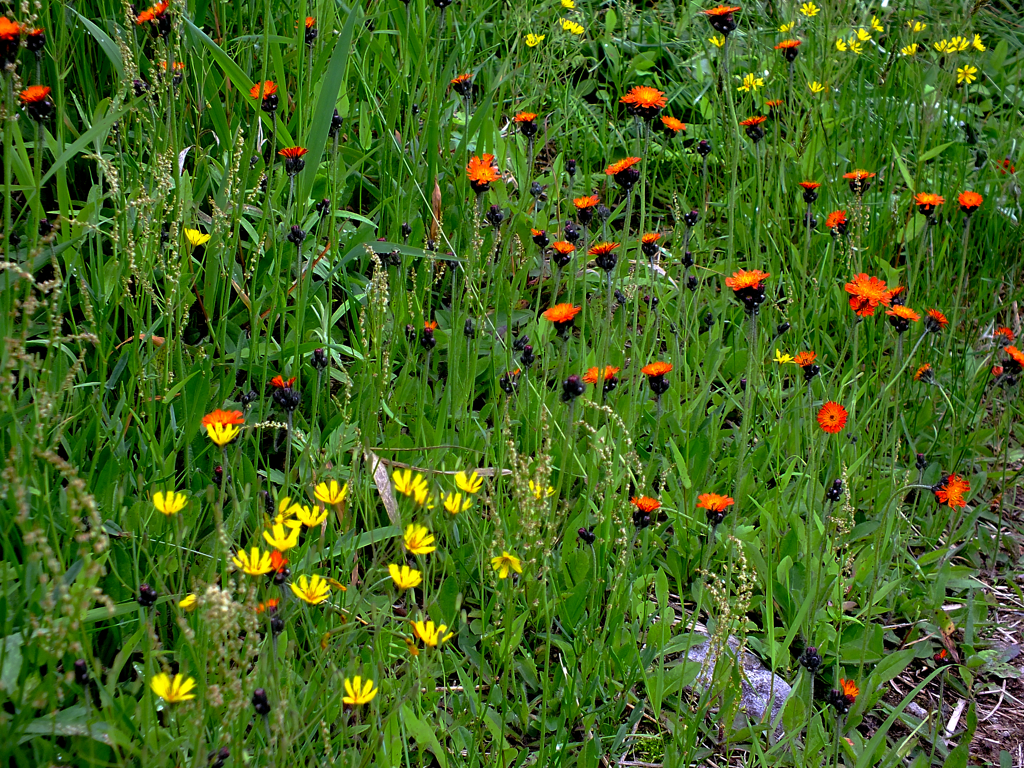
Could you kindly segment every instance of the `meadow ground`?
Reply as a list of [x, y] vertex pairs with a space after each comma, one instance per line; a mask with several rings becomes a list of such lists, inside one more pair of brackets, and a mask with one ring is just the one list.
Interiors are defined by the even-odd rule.
[[[106, 0], [0, 4], [3, 160], [0, 281], [3, 444], [0, 609], [0, 757], [7, 766], [688, 766], [1024, 766], [1024, 634], [1020, 275], [1024, 33], [1016, 4], [795, 2], [734, 6], [553, 0], [534, 3], [173, 0], [146, 7]], [[757, 679], [780, 697], [776, 716], [750, 691]]]

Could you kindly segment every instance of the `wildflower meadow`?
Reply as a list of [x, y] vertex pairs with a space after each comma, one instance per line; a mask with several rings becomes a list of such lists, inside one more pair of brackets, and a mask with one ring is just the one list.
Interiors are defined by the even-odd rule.
[[1024, 460], [1020, 154], [1024, 135], [1024, 15], [1011, 0], [867, 4], [836, 0], [730, 5], [543, 0], [525, 5], [474, 0], [162, 0], [151, 6], [106, 0], [0, 0], [2, 471], [0, 475], [0, 753], [4, 766], [586, 768], [703, 766], [910, 767], [1024, 766]]

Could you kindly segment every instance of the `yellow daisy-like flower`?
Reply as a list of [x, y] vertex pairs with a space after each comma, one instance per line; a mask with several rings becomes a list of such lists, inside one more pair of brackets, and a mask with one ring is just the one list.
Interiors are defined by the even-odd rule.
[[299, 522], [309, 528], [321, 525], [326, 519], [328, 515], [326, 509], [318, 506], [294, 505], [294, 513]]
[[927, 26], [927, 24], [918, 20], [911, 20], [906, 23], [911, 32], [918, 33], [923, 31]]
[[971, 44], [978, 52], [983, 52], [987, 50], [979, 34], [975, 34], [973, 40]]
[[791, 355], [787, 354], [783, 354], [779, 349], [776, 349], [776, 353], [774, 361], [779, 364], [783, 364], [792, 363], [794, 359]]
[[198, 604], [198, 597], [193, 593], [189, 593], [178, 602], [178, 607], [183, 610], [190, 612], [196, 608]]
[[539, 35], [532, 33], [526, 34], [525, 42], [528, 47], [532, 48], [537, 46], [545, 39], [546, 35]]
[[290, 528], [300, 528], [302, 524], [299, 520], [295, 519], [296, 514], [302, 508], [299, 504], [293, 503], [290, 497], [284, 496], [278, 501], [277, 514], [271, 521], [271, 525], [281, 525]]
[[153, 505], [158, 511], [167, 516], [173, 515], [179, 512], [186, 506], [188, 499], [186, 494], [172, 491], [166, 492], [158, 491], [153, 494]]
[[411, 568], [407, 565], [398, 566], [397, 564], [389, 564], [388, 569], [391, 577], [396, 587], [401, 590], [409, 589], [417, 586], [422, 583], [422, 575], [421, 571]]
[[497, 571], [499, 579], [506, 579], [512, 570], [519, 574], [523, 573], [520, 559], [507, 551], [503, 551], [502, 555], [492, 558], [491, 562], [493, 570]]
[[198, 230], [188, 228], [184, 228], [184, 234], [189, 243], [194, 247], [204, 245], [211, 239], [211, 235], [203, 233]]
[[196, 698], [192, 692], [196, 685], [195, 679], [178, 674], [171, 676], [164, 673], [159, 673], [153, 677], [150, 683], [150, 687], [156, 695], [168, 703], [176, 703]]
[[530, 479], [529, 484], [530, 491], [537, 500], [541, 499], [545, 497], [549, 497], [555, 494], [555, 489], [550, 485], [544, 488]]
[[856, 36], [860, 41], [865, 42], [871, 39], [871, 35], [868, 31], [863, 28], [859, 28], [856, 33]]
[[957, 76], [957, 84], [969, 84], [973, 82], [977, 79], [978, 68], [968, 64], [956, 70]]
[[411, 497], [425, 496], [429, 491], [428, 485], [425, 479], [417, 472], [414, 476], [411, 470], [408, 469], [404, 470], [396, 470], [392, 476], [396, 492]]
[[758, 77], [753, 73], [749, 73], [744, 76], [742, 83], [737, 89], [744, 92], [756, 91], [759, 88], [764, 86], [765, 82], [763, 78]]
[[570, 10], [575, 9], [576, 6], [574, 0], [561, 0], [561, 5], [565, 8]]
[[726, 41], [724, 35], [715, 35], [708, 39], [710, 43], [719, 48], [723, 47]]
[[368, 679], [364, 682], [361, 676], [356, 676], [350, 679], [346, 678], [344, 681], [344, 687], [346, 695], [343, 698], [343, 704], [350, 706], [359, 706], [367, 704], [376, 696], [378, 689], [374, 687], [373, 681]]
[[423, 555], [428, 554], [436, 550], [435, 541], [435, 536], [431, 534], [425, 526], [414, 524], [410, 524], [406, 529], [404, 535], [404, 547], [411, 553], [417, 555]]
[[274, 523], [271, 527], [270, 531], [264, 530], [263, 535], [264, 539], [270, 546], [282, 552], [297, 546], [301, 526], [295, 527], [286, 526], [280, 523]]
[[420, 620], [412, 622], [413, 634], [426, 645], [431, 647], [435, 647], [449, 640], [455, 633], [445, 631], [449, 628], [443, 624], [436, 627], [433, 621], [425, 621]]
[[851, 37], [848, 42], [849, 50], [855, 54], [859, 55], [863, 53], [863, 44], [855, 38]]
[[800, 8], [800, 12], [804, 17], [812, 18], [820, 12], [820, 8], [812, 2], [804, 2]]
[[876, 32], [884, 32], [884, 28], [880, 21], [876, 16], [872, 16], [870, 24], [871, 28]]
[[240, 425], [244, 424], [244, 414], [238, 410], [226, 411], [218, 409], [202, 417], [201, 425], [206, 427], [208, 437], [219, 447], [224, 447], [236, 438], [241, 430]]
[[468, 510], [472, 505], [472, 498], [467, 496], [465, 497], [460, 493], [454, 493], [444, 497], [443, 506], [450, 514], [455, 515]]
[[818, 94], [826, 90], [826, 86], [821, 83], [817, 81], [813, 81], [808, 83], [808, 87], [810, 91], [814, 94]]
[[273, 570], [272, 561], [272, 556], [270, 552], [262, 552], [258, 547], [253, 546], [250, 551], [240, 550], [231, 558], [234, 565], [248, 575], [253, 576], [257, 576], [266, 574]]
[[905, 56], [914, 56], [918, 52], [919, 48], [919, 43], [913, 43], [901, 48], [901, 53]]
[[478, 492], [481, 488], [484, 480], [474, 471], [467, 475], [464, 471], [459, 471], [454, 477], [457, 487], [461, 490], [467, 493], [474, 494]]
[[945, 53], [950, 43], [944, 39], [937, 42], [933, 43], [935, 50], [941, 53]]
[[583, 35], [585, 30], [583, 26], [571, 20], [562, 18], [560, 22], [562, 29], [576, 35]]
[[971, 41], [962, 36], [954, 36], [949, 42], [947, 46], [947, 52], [962, 52], [971, 47]]
[[292, 591], [297, 597], [310, 604], [319, 604], [328, 600], [330, 596], [330, 586], [328, 582], [319, 575], [314, 575], [310, 577], [303, 575], [298, 578], [298, 582], [293, 581], [290, 585]]
[[845, 41], [841, 37], [835, 41], [835, 46], [838, 51], [844, 52], [848, 50], [848, 47]]
[[780, 25], [779, 30], [780, 33], [786, 33], [792, 30], [795, 26], [795, 22], [788, 22]]
[[317, 485], [314, 490], [314, 495], [316, 499], [326, 504], [335, 505], [341, 504], [347, 496], [349, 489], [348, 482], [341, 486], [335, 479], [328, 482], [322, 482]]

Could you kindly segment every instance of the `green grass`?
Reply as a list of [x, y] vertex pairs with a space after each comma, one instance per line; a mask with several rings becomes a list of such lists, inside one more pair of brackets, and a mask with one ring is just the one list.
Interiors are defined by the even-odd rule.
[[[23, 47], [3, 77], [2, 445], [3, 575], [0, 591], [0, 754], [8, 765], [215, 765], [225, 765], [474, 766], [725, 765], [965, 766], [978, 720], [977, 698], [1007, 670], [993, 637], [993, 584], [1020, 597], [1016, 488], [1022, 453], [1018, 374], [994, 330], [1019, 327], [1021, 234], [1018, 172], [1024, 36], [1010, 3], [883, 8], [826, 2], [810, 17], [794, 6], [744, 7], [724, 48], [697, 5], [532, 4], [334, 3], [173, 3], [166, 41], [122, 4], [41, 2], [33, 19], [20, 7], [2, 14], [47, 32], [40, 57]], [[723, 658], [710, 686], [690, 688], [701, 669], [685, 658], [701, 624], [719, 643], [732, 634], [793, 687], [776, 740], [773, 722], [735, 724], [742, 672]], [[315, 508], [315, 484], [348, 483], [348, 495], [286, 552], [289, 574], [247, 576], [231, 562], [238, 549], [259, 546], [282, 497]], [[861, 272], [904, 287], [908, 306], [944, 312], [950, 326], [930, 334], [921, 320], [899, 336], [883, 311], [857, 319], [844, 286]], [[534, 242], [531, 228], [560, 241], [575, 198], [594, 193], [611, 213], [590, 227], [564, 271]], [[687, 130], [674, 138], [629, 115], [619, 99], [637, 84], [659, 88]], [[969, 702], [953, 738], [936, 738], [937, 718], [922, 722], [906, 708], [923, 688]], [[617, 387], [563, 402], [563, 381], [605, 364], [620, 368]], [[724, 280], [739, 269], [769, 272], [759, 313], [747, 314]], [[200, 422], [214, 409], [243, 411], [239, 438], [219, 449]], [[51, 86], [56, 117], [36, 124], [16, 94], [35, 82]], [[152, 690], [161, 671], [195, 678], [195, 699], [169, 704]], [[477, 196], [464, 170], [471, 156], [493, 154], [503, 177]], [[444, 509], [458, 471], [478, 470], [484, 485], [455, 516]], [[971, 483], [964, 507], [940, 504], [931, 488], [954, 472]], [[309, 605], [287, 586], [314, 574], [331, 580], [328, 600]], [[609, 278], [580, 252], [604, 239], [621, 243]], [[541, 313], [562, 301], [582, 308], [565, 340]], [[604, 170], [629, 155], [643, 158], [632, 195]], [[454, 634], [437, 649], [416, 641], [410, 622], [430, 619]], [[437, 537], [430, 554], [406, 553], [402, 533], [415, 522]], [[668, 392], [655, 399], [641, 368], [655, 360], [671, 363]], [[344, 681], [360, 675], [378, 689], [370, 702], [346, 708]], [[391, 475], [407, 468], [424, 479], [427, 499], [397, 493]], [[848, 411], [844, 429], [827, 435], [815, 417], [828, 400]], [[718, 526], [696, 504], [705, 492], [735, 499]], [[826, 698], [845, 678], [861, 691], [843, 717]], [[420, 586], [398, 591], [387, 567], [407, 563], [423, 573]], [[801, 368], [776, 356], [814, 350], [821, 372], [805, 384]], [[177, 515], [159, 514], [153, 493], [177, 490], [189, 500]], [[273, 118], [248, 91], [264, 79], [279, 86]], [[966, 189], [985, 197], [967, 231], [956, 197]], [[912, 203], [920, 191], [945, 197], [932, 225]], [[305, 168], [290, 178], [277, 150], [306, 147]], [[821, 182], [808, 234], [800, 180]], [[841, 177], [858, 167], [877, 174], [861, 197]], [[629, 500], [643, 495], [662, 503], [647, 526]], [[293, 378], [298, 405], [289, 413], [273, 377]], [[639, 245], [643, 232], [661, 233], [655, 270]], [[529, 142], [511, 119], [535, 111], [540, 132]], [[738, 122], [763, 113], [765, 137], [754, 143]], [[503, 580], [491, 560], [506, 551], [522, 565]], [[824, 219], [839, 209], [850, 219], [846, 235], [830, 234]], [[814, 679], [798, 659], [812, 645], [824, 660]], [[178, 86], [159, 76], [159, 62], [184, 63]], [[802, 40], [791, 73], [776, 43]], [[960, 34], [968, 49], [943, 55], [933, 44]], [[473, 96], [462, 99], [448, 82], [471, 73]], [[899, 675], [908, 694], [894, 705], [887, 682]], [[766, 81], [752, 93], [737, 90], [748, 72]], [[864, 29], [863, 53], [838, 50]], [[318, 37], [306, 45], [304, 17], [315, 16]], [[141, 584], [157, 591], [155, 605], [139, 605]], [[958, 663], [937, 666], [944, 638]], [[253, 708], [255, 690], [265, 690], [269, 715]], [[976, 81], [957, 85], [963, 66], [977, 67]], [[561, 28], [562, 17], [583, 25], [581, 36]], [[184, 229], [211, 235], [195, 248]], [[527, 336], [537, 362], [522, 362]], [[914, 380], [927, 363], [935, 381]]]

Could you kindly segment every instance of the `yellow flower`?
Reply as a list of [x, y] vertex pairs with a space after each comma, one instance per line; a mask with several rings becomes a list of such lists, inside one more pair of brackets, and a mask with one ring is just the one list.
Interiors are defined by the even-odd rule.
[[322, 524], [327, 519], [327, 510], [318, 506], [314, 507], [305, 505], [294, 505], [293, 509], [298, 521], [307, 527], [311, 528]]
[[444, 496], [444, 507], [450, 514], [454, 515], [466, 511], [472, 507], [472, 499], [469, 497], [465, 497], [460, 493], [455, 493]]
[[178, 602], [178, 607], [186, 611], [192, 611], [198, 606], [198, 598], [194, 593], [190, 593]]
[[291, 589], [295, 595], [304, 601], [310, 604], [319, 604], [325, 602], [330, 597], [330, 586], [327, 581], [318, 575], [313, 575], [311, 578], [303, 575], [298, 578], [298, 585], [294, 580], [290, 585]]
[[532, 33], [526, 34], [525, 42], [528, 47], [535, 47], [541, 43], [545, 39], [546, 35], [539, 35]]
[[280, 523], [274, 523], [271, 527], [271, 531], [263, 530], [263, 537], [270, 546], [282, 552], [286, 551], [297, 545], [300, 532], [300, 527], [290, 527], [286, 532], [286, 526]]
[[150, 682], [150, 687], [156, 695], [168, 703], [175, 703], [195, 699], [195, 694], [190, 692], [197, 686], [194, 678], [178, 674], [170, 676], [165, 673], [158, 673]]
[[510, 570], [520, 574], [523, 572], [520, 559], [506, 551], [502, 551], [502, 555], [492, 558], [491, 562], [493, 570], [497, 571], [500, 579], [504, 579], [509, 576]]
[[272, 557], [270, 552], [261, 552], [259, 548], [254, 545], [249, 552], [240, 549], [232, 558], [233, 564], [249, 576], [257, 576], [266, 574], [273, 570], [272, 561]]
[[859, 28], [856, 33], [856, 36], [860, 41], [865, 42], [871, 39], [871, 36], [869, 32], [863, 28]]
[[237, 410], [227, 411], [216, 409], [202, 418], [201, 425], [206, 427], [208, 437], [219, 447], [223, 448], [238, 436], [244, 423], [244, 416], [242, 412]]
[[725, 43], [725, 37], [722, 35], [716, 35], [708, 39], [710, 43], [714, 45], [719, 48], [723, 47]]
[[826, 86], [817, 81], [813, 81], [808, 83], [808, 87], [810, 91], [814, 94], [818, 94], [826, 90]]
[[278, 501], [278, 514], [271, 520], [271, 525], [280, 525], [291, 528], [300, 528], [302, 524], [299, 520], [293, 519], [301, 509], [300, 505], [292, 502], [290, 497], [284, 496]]
[[459, 471], [455, 476], [455, 481], [458, 488], [466, 493], [475, 494], [482, 488], [483, 481], [477, 474], [475, 470], [467, 476], [465, 472]]
[[421, 620], [412, 622], [413, 634], [422, 641], [426, 646], [435, 647], [449, 640], [453, 636], [454, 632], [448, 632], [445, 634], [448, 627], [442, 624], [435, 628], [434, 622], [429, 620], [425, 622]]
[[422, 581], [422, 574], [419, 570], [413, 569], [406, 565], [389, 564], [388, 569], [391, 577], [396, 587], [401, 590], [409, 589], [418, 586]]
[[194, 247], [204, 245], [211, 239], [211, 235], [205, 234], [198, 230], [186, 228], [183, 229], [184, 233], [189, 243]]
[[938, 52], [942, 53], [946, 52], [950, 42], [944, 39], [933, 44], [933, 46]]
[[847, 44], [842, 38], [838, 38], [835, 43], [837, 50], [844, 52], [848, 50]]
[[779, 28], [779, 32], [786, 33], [792, 30], [795, 26], [795, 22], [783, 23]]
[[571, 20], [562, 18], [560, 22], [561, 27], [566, 31], [576, 35], [583, 35], [585, 30], [583, 26]]
[[913, 43], [901, 48], [901, 53], [906, 56], [912, 56], [916, 54], [919, 48], [919, 43]]
[[344, 681], [344, 687], [346, 694], [343, 698], [343, 704], [350, 706], [357, 706], [367, 704], [376, 696], [378, 689], [374, 687], [373, 681], [368, 679], [364, 682], [360, 676], [356, 676], [351, 679], [346, 678]]
[[949, 45], [947, 47], [947, 52], [951, 53], [954, 52], [962, 52], [971, 47], [971, 41], [962, 36], [955, 36], [949, 41]]
[[326, 504], [335, 505], [341, 504], [347, 496], [349, 490], [349, 486], [347, 482], [341, 487], [335, 479], [328, 482], [322, 482], [317, 485], [314, 490], [314, 494], [316, 499]]
[[410, 524], [406, 529], [404, 535], [404, 546], [411, 554], [422, 555], [428, 554], [436, 550], [436, 546], [434, 546], [435, 536], [429, 533], [428, 529], [424, 526], [414, 524]]
[[880, 21], [876, 16], [872, 16], [871, 22], [870, 24], [873, 30], [880, 33], [884, 32], [884, 28]]
[[776, 349], [775, 362], [781, 364], [785, 364], [793, 362], [794, 358], [788, 354], [784, 354], [778, 349]]
[[153, 503], [155, 508], [164, 515], [169, 516], [180, 512], [186, 505], [188, 500], [185, 494], [172, 491], [166, 492], [156, 491], [153, 496]]
[[957, 84], [969, 84], [975, 81], [977, 77], [978, 68], [968, 64], [956, 70], [957, 74]]
[[565, 8], [571, 10], [576, 8], [574, 0], [561, 0], [561, 5]]
[[806, 17], [810, 18], [816, 16], [820, 10], [813, 2], [804, 2], [800, 8], [800, 13]]
[[545, 497], [549, 497], [555, 494], [555, 489], [550, 485], [545, 489], [541, 486], [530, 479], [529, 483], [529, 487], [535, 498], [539, 500]]
[[926, 23], [916, 20], [911, 20], [906, 23], [909, 29], [915, 33], [921, 32], [928, 27]]
[[742, 85], [738, 87], [738, 90], [746, 92], [756, 91], [758, 88], [763, 87], [765, 82], [763, 78], [758, 77], [753, 73], [749, 73], [743, 77]]
[[392, 478], [397, 492], [410, 497], [423, 495], [425, 496], [429, 491], [427, 483], [423, 477], [418, 473], [414, 476], [411, 470], [407, 469], [403, 471], [397, 470], [393, 473]]
[[979, 52], [983, 52], [987, 50], [979, 34], [975, 34], [972, 42], [972, 46]]

